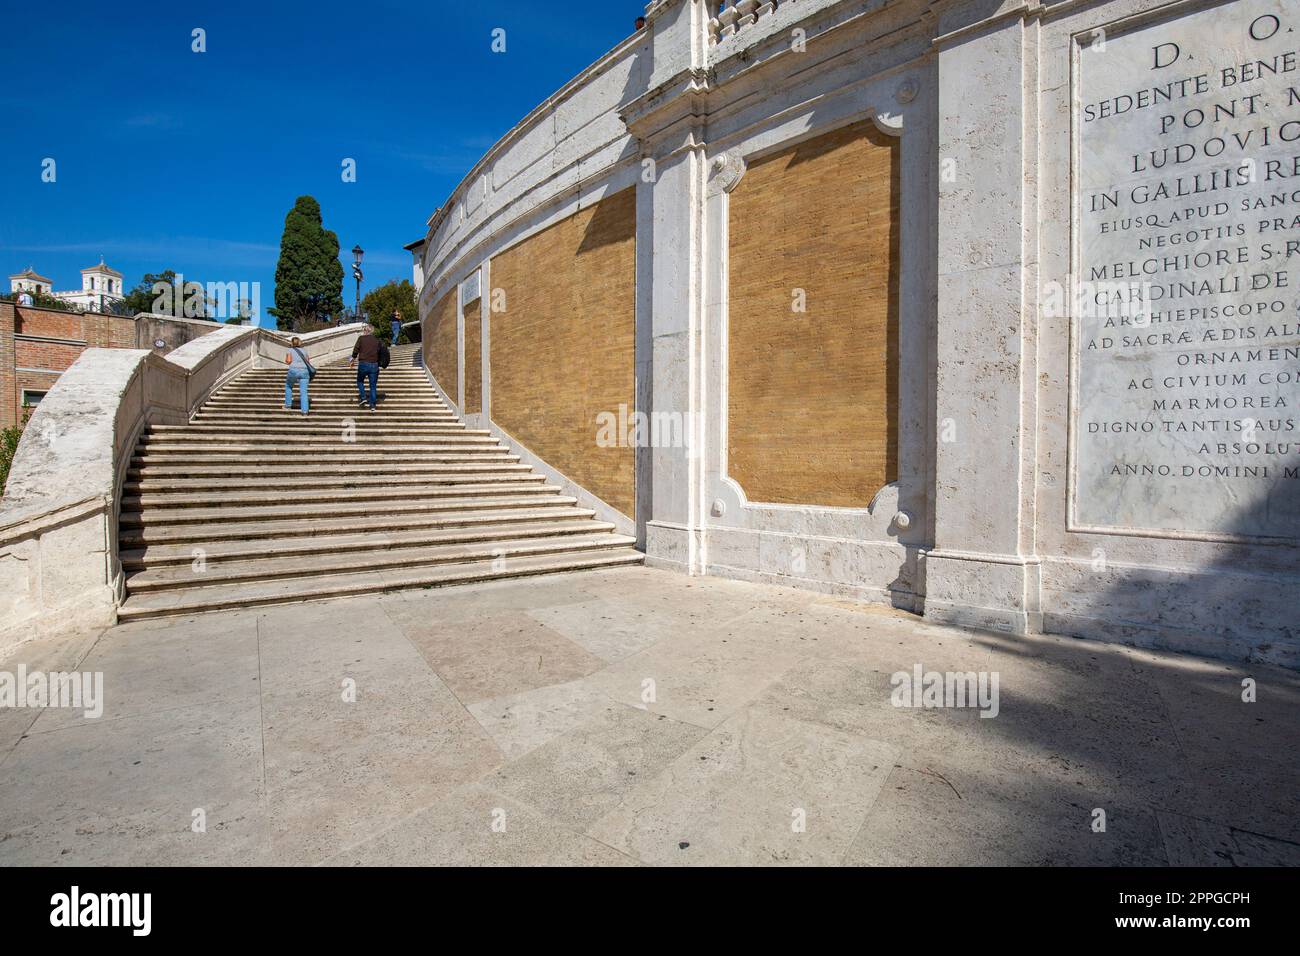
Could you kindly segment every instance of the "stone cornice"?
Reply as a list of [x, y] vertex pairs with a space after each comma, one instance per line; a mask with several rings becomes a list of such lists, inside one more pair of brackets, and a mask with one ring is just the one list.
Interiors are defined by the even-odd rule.
[[1039, 0], [1020, 0], [1014, 3], [1004, 4], [994, 12], [984, 15], [972, 16], [958, 26], [943, 23], [942, 15], [947, 7], [951, 6], [949, 0], [936, 0], [930, 4], [930, 11], [935, 15], [936, 22], [947, 31], [937, 36], [932, 40], [932, 46], [936, 49], [948, 46], [987, 29], [992, 26], [1011, 19], [1027, 19], [1044, 15], [1046, 9]]
[[631, 101], [619, 110], [619, 114], [631, 134], [643, 142], [652, 139], [686, 119], [693, 121], [701, 120], [707, 113], [707, 99], [712, 88], [712, 78], [707, 70], [692, 68], [683, 71]]

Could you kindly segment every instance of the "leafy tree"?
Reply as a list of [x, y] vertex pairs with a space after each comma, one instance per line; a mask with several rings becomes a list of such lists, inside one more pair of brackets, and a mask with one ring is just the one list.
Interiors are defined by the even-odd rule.
[[335, 233], [324, 228], [319, 204], [312, 196], [300, 196], [286, 217], [275, 277], [275, 307], [269, 310], [281, 330], [292, 330], [309, 321], [339, 314], [343, 308], [342, 296], [343, 268], [339, 260], [339, 242]]
[[376, 335], [385, 342], [389, 342], [391, 335], [391, 320], [394, 312], [400, 310], [402, 314], [402, 322], [407, 323], [419, 317], [416, 294], [413, 284], [408, 280], [390, 280], [389, 282], [372, 290], [363, 297], [361, 308], [362, 314], [368, 316]]
[[29, 409], [25, 414], [22, 421], [18, 426], [10, 427], [0, 430], [0, 494], [3, 494], [21, 436], [31, 413]]
[[174, 270], [168, 269], [158, 274], [147, 273], [137, 285], [124, 297], [122, 310], [124, 314], [135, 315], [142, 312], [180, 317], [205, 319], [210, 317], [213, 302], [206, 297], [204, 284], [197, 281], [181, 279], [180, 283]]

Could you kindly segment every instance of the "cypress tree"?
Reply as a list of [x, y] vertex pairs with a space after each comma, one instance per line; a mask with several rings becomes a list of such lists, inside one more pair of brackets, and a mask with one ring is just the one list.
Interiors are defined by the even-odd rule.
[[276, 318], [279, 330], [292, 330], [303, 322], [338, 315], [343, 309], [342, 293], [343, 267], [339, 260], [339, 242], [335, 233], [323, 227], [319, 203], [312, 196], [299, 196], [286, 218], [275, 276], [275, 308], [269, 310]]

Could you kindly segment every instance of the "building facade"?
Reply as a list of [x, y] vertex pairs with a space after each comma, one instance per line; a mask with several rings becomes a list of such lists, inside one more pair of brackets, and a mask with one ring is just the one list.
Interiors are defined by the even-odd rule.
[[98, 264], [81, 270], [82, 282], [81, 289], [55, 292], [51, 280], [39, 275], [30, 266], [23, 272], [10, 276], [10, 293], [40, 292], [60, 300], [82, 311], [105, 312], [125, 298], [122, 274], [108, 266], [102, 259]]
[[53, 285], [52, 280], [37, 273], [30, 266], [21, 273], [10, 276], [10, 293], [26, 292], [53, 295]]
[[1123, 0], [1036, 2], [917, 0], [742, 0], [721, 10], [703, 0], [657, 0], [646, 9], [647, 24], [534, 110], [487, 153], [433, 216], [413, 251], [427, 367], [448, 400], [640, 542], [652, 565], [801, 587], [894, 605], [938, 621], [1012, 633], [1043, 631], [1300, 666], [1300, 636], [1286, 611], [1300, 565], [1300, 454], [1292, 411], [1300, 392], [1296, 257], [1300, 249], [1300, 62], [1293, 37], [1300, 11], [1280, 0]]

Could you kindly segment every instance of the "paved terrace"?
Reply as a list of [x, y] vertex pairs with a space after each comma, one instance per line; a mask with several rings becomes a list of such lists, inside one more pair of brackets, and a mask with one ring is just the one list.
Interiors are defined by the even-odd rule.
[[[100, 720], [57, 709], [0, 711], [0, 864], [1300, 864], [1300, 797], [1294, 746], [1300, 735], [1300, 674], [1051, 637], [1013, 638], [945, 629], [885, 610], [794, 591], [641, 569], [625, 569], [132, 624], [70, 640], [27, 644], [0, 667], [103, 671], [107, 706]], [[898, 709], [890, 704], [890, 675], [920, 663], [928, 670], [998, 672], [1001, 712], [990, 720], [969, 709]], [[1258, 703], [1241, 702], [1241, 680], [1258, 681]], [[1106, 831], [1092, 832], [1093, 808], [1106, 810]], [[356, 703], [342, 701], [344, 679], [356, 681]], [[197, 808], [206, 813], [206, 833], [191, 832]], [[645, 680], [654, 680], [655, 701], [643, 703]]]

